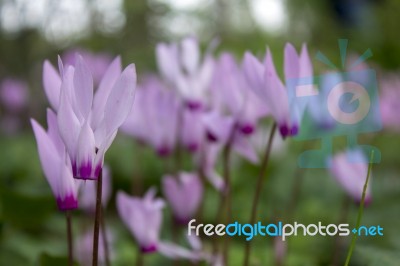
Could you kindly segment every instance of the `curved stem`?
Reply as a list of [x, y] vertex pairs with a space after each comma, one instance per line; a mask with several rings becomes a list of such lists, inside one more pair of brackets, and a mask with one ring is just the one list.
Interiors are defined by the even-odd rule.
[[[363, 213], [364, 204], [365, 200], [366, 192], [372, 168], [374, 152], [372, 149], [371, 155], [370, 162], [367, 175], [366, 180], [364, 184], [361, 202], [360, 203], [357, 219], [356, 225], [357, 231], [360, 226], [361, 220]], [[348, 266], [354, 249], [357, 238], [357, 233], [355, 233], [352, 238], [351, 244], [349, 249], [345, 263], [345, 266]]]
[[71, 266], [73, 265], [73, 245], [72, 228], [71, 213], [68, 209], [65, 213], [66, 217], [67, 232], [68, 246], [68, 265]]
[[[257, 209], [259, 201], [261, 191], [266, 170], [268, 165], [269, 157], [271, 150], [272, 146], [272, 142], [276, 131], [277, 126], [275, 122], [274, 122], [273, 126], [272, 126], [268, 142], [264, 156], [262, 162], [261, 167], [258, 178], [252, 205], [251, 215], [249, 224], [254, 224], [256, 219], [257, 213]], [[246, 241], [245, 252], [244, 263], [243, 265], [247, 266], [249, 265], [249, 261], [251, 248], [251, 243], [250, 241]]]
[[100, 224], [102, 208], [101, 202], [102, 196], [102, 171], [101, 169], [97, 182], [96, 205], [95, 218], [94, 226], [93, 243], [93, 249], [92, 266], [97, 266], [98, 264], [98, 248], [99, 238]]

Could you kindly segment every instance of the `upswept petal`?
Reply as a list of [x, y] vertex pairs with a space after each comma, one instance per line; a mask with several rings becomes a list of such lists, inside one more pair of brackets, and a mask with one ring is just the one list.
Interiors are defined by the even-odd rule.
[[300, 77], [305, 78], [303, 77], [308, 77], [312, 78], [313, 74], [313, 68], [311, 60], [308, 52], [307, 45], [304, 43], [302, 46], [302, 47], [299, 59], [299, 68], [300, 66], [299, 75]]
[[285, 79], [286, 81], [290, 79], [298, 78], [300, 69], [299, 68], [299, 57], [294, 47], [291, 43], [286, 43], [284, 50], [284, 67]]
[[156, 46], [156, 57], [158, 68], [161, 73], [164, 77], [167, 80], [172, 83], [174, 83], [175, 79], [180, 75], [180, 68], [178, 58], [178, 48], [176, 44], [170, 44], [170, 45], [163, 43], [161, 43]]
[[198, 40], [193, 37], [189, 37], [182, 40], [181, 45], [181, 50], [182, 54], [181, 55], [182, 65], [187, 72], [191, 75], [194, 74], [197, 69], [199, 65], [200, 57], [200, 52], [199, 45], [197, 41]]
[[105, 73], [96, 92], [94, 96], [93, 105], [93, 111], [91, 124], [93, 129], [96, 129], [99, 125], [100, 121], [104, 118], [104, 109], [108, 98], [112, 88], [118, 78], [121, 74], [122, 71], [121, 66], [121, 59], [118, 55], [112, 62]]
[[270, 107], [270, 110], [275, 119], [278, 124], [285, 124], [289, 122], [289, 113], [288, 98], [286, 89], [282, 82], [277, 74], [273, 61], [271, 52], [268, 47], [265, 63], [264, 82], [265, 80], [264, 89], [266, 95], [265, 99]]
[[49, 61], [46, 60], [43, 65], [43, 85], [45, 92], [46, 95], [52, 108], [57, 111], [59, 106], [60, 91], [61, 83], [61, 79], [59, 75], [56, 70]]
[[104, 118], [106, 130], [106, 136], [110, 135], [118, 129], [123, 123], [130, 112], [134, 101], [134, 97], [136, 85], [136, 72], [134, 64], [131, 64], [124, 70], [119, 78], [115, 83], [111, 92], [107, 100], [105, 107]]
[[246, 52], [243, 60], [242, 67], [246, 80], [248, 83], [250, 87], [254, 92], [254, 93], [260, 97], [264, 100], [265, 100], [266, 96], [264, 92], [263, 93], [264, 81], [264, 77], [263, 79], [264, 71], [264, 67], [262, 63], [253, 55], [249, 52]]
[[95, 177], [92, 170], [94, 167], [94, 159], [96, 150], [94, 134], [87, 121], [86, 121], [83, 126], [80, 132], [78, 139], [78, 147], [76, 155], [76, 163], [78, 172], [76, 178], [89, 179], [93, 179], [97, 178], [97, 174]]
[[76, 161], [76, 152], [78, 139], [80, 132], [80, 123], [74, 112], [70, 102], [67, 95], [65, 91], [61, 91], [60, 105], [59, 110], [57, 116], [59, 132], [62, 139], [66, 147], [71, 159], [73, 165]]
[[46, 133], [44, 129], [33, 119], [31, 119], [31, 125], [32, 125], [37, 144], [39, 156], [42, 168], [45, 176], [51, 188], [54, 195], [57, 196], [59, 191], [57, 186], [60, 175], [60, 163], [61, 159], [58, 153], [56, 148], [52, 142], [50, 138]]
[[47, 120], [48, 128], [47, 133], [50, 138], [55, 146], [59, 155], [63, 154], [65, 151], [65, 146], [62, 139], [61, 138], [58, 127], [57, 117], [53, 110], [49, 108], [47, 110]]
[[77, 186], [74, 179], [70, 168], [66, 166], [64, 160], [61, 160], [58, 165], [59, 165], [61, 174], [59, 177], [57, 184], [58, 193], [57, 198], [57, 202], [58, 206], [61, 211], [75, 209], [78, 207]]
[[81, 56], [77, 56], [75, 64], [74, 78], [73, 82], [74, 86], [75, 97], [77, 106], [80, 113], [85, 120], [87, 119], [92, 108], [93, 96], [93, 79], [90, 70], [86, 64]]

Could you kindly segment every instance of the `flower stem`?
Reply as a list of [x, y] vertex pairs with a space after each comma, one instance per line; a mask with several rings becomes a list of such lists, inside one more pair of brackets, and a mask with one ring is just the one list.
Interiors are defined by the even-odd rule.
[[136, 266], [143, 266], [144, 264], [144, 256], [140, 249], [138, 249], [136, 260]]
[[107, 235], [105, 223], [104, 212], [102, 212], [102, 214], [100, 218], [101, 220], [101, 229], [103, 244], [105, 259], [105, 264], [106, 266], [110, 266], [111, 265], [110, 261], [109, 252], [108, 240]]
[[[275, 122], [274, 122], [273, 126], [272, 126], [265, 153], [262, 162], [261, 167], [258, 178], [254, 196], [253, 201], [251, 215], [249, 224], [254, 224], [255, 222], [260, 195], [266, 170], [268, 165], [269, 157], [271, 150], [272, 146], [272, 142], [276, 131], [277, 126]], [[246, 241], [244, 263], [243, 265], [248, 266], [249, 264], [250, 255], [251, 247], [251, 243], [250, 241]]]
[[100, 225], [101, 216], [102, 208], [101, 202], [102, 196], [102, 171], [101, 169], [97, 182], [96, 205], [95, 218], [94, 226], [93, 243], [93, 251], [92, 264], [93, 266], [97, 266], [98, 264], [98, 249]]
[[[223, 151], [223, 167], [225, 187], [225, 193], [223, 202], [225, 203], [226, 213], [226, 222], [229, 223], [232, 216], [232, 207], [231, 205], [232, 201], [231, 196], [232, 198], [232, 194], [230, 171], [230, 156], [233, 138], [233, 132], [232, 135], [228, 143], [225, 147]], [[224, 265], [229, 265], [229, 240], [230, 238], [226, 236], [224, 239], [222, 250]]]
[[[356, 223], [357, 230], [360, 226], [361, 220], [363, 213], [364, 204], [365, 200], [366, 192], [372, 167], [374, 152], [372, 149], [371, 154], [370, 161], [367, 175], [366, 180], [364, 184], [363, 190], [362, 197], [359, 208], [358, 215]], [[357, 233], [353, 235], [350, 247], [347, 256], [345, 263], [345, 266], [348, 266], [354, 249], [357, 238]]]
[[67, 232], [68, 246], [68, 265], [71, 266], [73, 265], [73, 245], [72, 228], [71, 213], [68, 209], [65, 213], [66, 217]]

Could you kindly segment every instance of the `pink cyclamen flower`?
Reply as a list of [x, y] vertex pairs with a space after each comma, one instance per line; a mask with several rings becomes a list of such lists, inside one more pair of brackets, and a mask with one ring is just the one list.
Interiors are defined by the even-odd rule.
[[[278, 125], [282, 137], [292, 136], [297, 134], [299, 130], [299, 125], [301, 118], [300, 110], [291, 113], [289, 107], [295, 103], [289, 103], [289, 99], [287, 89], [277, 74], [273, 61], [271, 52], [268, 47], [264, 65], [248, 51], [245, 55], [243, 65], [244, 72], [251, 88], [266, 104], [273, 117]], [[303, 45], [300, 55], [298, 55], [294, 47], [288, 42], [285, 47], [284, 56], [284, 71], [286, 80], [300, 78], [312, 77], [313, 71], [311, 61], [309, 57], [306, 45]]]
[[383, 126], [387, 129], [395, 130], [396, 131], [400, 131], [400, 116], [398, 115], [400, 112], [400, 104], [398, 100], [400, 96], [400, 77], [396, 75], [392, 74], [384, 77], [380, 83], [381, 92], [380, 95], [380, 110], [382, 121]]
[[159, 79], [152, 77], [146, 80], [140, 87], [136, 93], [134, 105], [131, 112], [128, 116], [125, 122], [121, 127], [122, 131], [151, 146], [156, 151], [159, 156], [167, 156], [171, 154], [175, 148], [177, 133], [177, 128], [178, 112], [180, 103], [174, 92], [166, 88]]
[[[79, 199], [79, 207], [89, 213], [94, 213], [96, 205], [96, 192], [97, 184], [94, 182], [87, 182], [81, 181], [85, 183], [80, 184]], [[104, 209], [110, 200], [112, 189], [111, 176], [109, 167], [104, 164], [102, 174], [102, 202], [101, 200]]]
[[[74, 249], [76, 256], [77, 261], [83, 266], [88, 266], [92, 265], [93, 240], [93, 230], [87, 230], [82, 233], [84, 234], [79, 234], [75, 242]], [[106, 238], [104, 238], [102, 230], [100, 230], [99, 235], [99, 244], [98, 249], [99, 261], [99, 265], [106, 265], [106, 260], [105, 245], [104, 241], [107, 240], [107, 244], [109, 259], [112, 260], [115, 253], [113, 248], [114, 236], [109, 228], [106, 228]]]
[[102, 168], [105, 152], [109, 148], [117, 133], [118, 128], [122, 125], [131, 110], [133, 104], [136, 85], [136, 73], [134, 64], [128, 65], [121, 74], [121, 64], [119, 56], [112, 62], [100, 83], [96, 93], [94, 93], [93, 82], [91, 71], [81, 57], [77, 56], [75, 66], [64, 66], [59, 59], [59, 66], [61, 78], [49, 62], [45, 61], [43, 75], [45, 91], [54, 110], [56, 110], [60, 133], [72, 162], [74, 178], [83, 179], [97, 179]]
[[59, 135], [56, 116], [52, 110], [48, 109], [47, 112], [47, 118], [48, 128], [47, 132], [32, 118], [31, 122], [37, 143], [40, 161], [46, 178], [57, 201], [58, 208], [63, 211], [78, 208], [77, 190], [77, 186], [73, 177], [70, 161], [66, 152], [65, 147]]
[[212, 89], [216, 108], [228, 111], [235, 121], [235, 129], [240, 131], [243, 135], [250, 135], [255, 131], [256, 125], [260, 119], [268, 114], [268, 111], [265, 104], [259, 99], [249, 87], [242, 70], [237, 64], [233, 55], [227, 53], [223, 53], [218, 60], [215, 68]]
[[172, 87], [175, 88], [183, 99], [187, 107], [192, 110], [196, 110], [203, 109], [208, 103], [208, 93], [213, 71], [214, 64], [212, 56], [207, 53], [201, 61], [201, 56], [199, 44], [196, 38], [192, 37], [184, 38], [179, 44], [174, 43], [170, 44], [162, 43], [158, 44], [156, 48], [156, 55], [158, 67], [165, 80], [169, 82]]
[[[331, 159], [330, 164], [330, 171], [333, 176], [349, 195], [351, 197], [360, 204], [362, 197], [364, 185], [366, 181], [368, 170], [368, 163], [367, 159], [361, 150], [348, 150], [348, 151], [340, 153], [336, 155]], [[369, 184], [367, 187], [365, 199], [365, 204], [369, 204], [372, 198]]]
[[28, 89], [27, 85], [24, 81], [13, 79], [4, 79], [1, 84], [0, 95], [2, 103], [9, 111], [14, 112], [20, 111], [22, 109], [27, 106], [28, 93]]
[[118, 192], [116, 202], [117, 200], [117, 206], [118, 212], [122, 220], [134, 236], [143, 253], [147, 253], [156, 251], [158, 247], [160, 230], [162, 223], [162, 210], [165, 205], [163, 199], [155, 198], [156, 190], [154, 189], [150, 189], [143, 198], [129, 196], [123, 192]]
[[193, 173], [180, 172], [177, 178], [173, 176], [169, 175], [164, 176], [162, 183], [163, 188], [163, 192], [167, 201], [171, 207], [176, 221], [181, 224], [186, 224], [190, 219], [194, 217], [203, 197], [203, 186], [202, 182], [197, 174]]

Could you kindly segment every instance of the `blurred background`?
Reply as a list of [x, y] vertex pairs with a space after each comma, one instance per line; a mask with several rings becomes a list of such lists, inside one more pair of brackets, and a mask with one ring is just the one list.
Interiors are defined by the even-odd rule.
[[[400, 79], [400, 46], [399, 27], [400, 1], [394, 0], [133, 0], [58, 0], [0, 0], [0, 7], [0, 194], [0, 265], [60, 265], [66, 255], [64, 216], [57, 212], [53, 197], [40, 168], [35, 141], [28, 121], [32, 116], [44, 124], [46, 100], [42, 85], [42, 64], [46, 58], [56, 65], [57, 55], [63, 56], [64, 60], [74, 51], [80, 51], [95, 60], [101, 74], [111, 57], [121, 55], [123, 64], [135, 63], [139, 78], [147, 73], [156, 71], [155, 46], [160, 41], [177, 41], [188, 35], [197, 36], [204, 49], [216, 38], [219, 42], [216, 54], [226, 50], [232, 52], [240, 61], [246, 49], [262, 57], [268, 44], [273, 52], [277, 69], [282, 69], [283, 47], [286, 42], [292, 42], [298, 49], [304, 41], [308, 44], [316, 73], [327, 71], [329, 67], [314, 59], [317, 51], [321, 51], [335, 64], [340, 65], [338, 38], [349, 39], [349, 50], [355, 54], [362, 54], [368, 47], [373, 53], [367, 64], [377, 71], [379, 83], [384, 84], [387, 79]], [[400, 231], [397, 222], [400, 218], [400, 167], [398, 153], [400, 149], [399, 125], [392, 124], [381, 132], [364, 137], [382, 151], [382, 162], [374, 167], [374, 179], [372, 183], [374, 202], [364, 213], [364, 224], [379, 224], [384, 227], [385, 237], [358, 239], [353, 265], [400, 265]], [[325, 170], [309, 170], [302, 173], [304, 181], [298, 192], [292, 190], [295, 177], [299, 174], [296, 168], [296, 158], [303, 144], [290, 141], [282, 147], [284, 155], [277, 150], [270, 167], [271, 180], [262, 198], [261, 217], [282, 217], [290, 204], [291, 193], [300, 193], [296, 209], [289, 219], [306, 223], [339, 221], [344, 194]], [[114, 197], [117, 190], [121, 189], [139, 194], [151, 185], [159, 186], [165, 163], [150, 150], [135, 143], [131, 138], [121, 133], [106, 156], [106, 161], [111, 165], [113, 180], [113, 195], [108, 207], [106, 216], [111, 225], [115, 240], [113, 245], [115, 265], [133, 265], [137, 248], [116, 214]], [[339, 251], [334, 251], [335, 241], [322, 237], [296, 237], [289, 241], [284, 265], [333, 265], [335, 257], [343, 258], [346, 252], [348, 239]], [[248, 206], [240, 202], [249, 198], [248, 191], [253, 188], [258, 167], [245, 162], [235, 164], [234, 179], [235, 216], [244, 220], [248, 217]], [[274, 257], [271, 240], [259, 238], [254, 241], [255, 265], [274, 265]], [[243, 239], [234, 240], [231, 265], [241, 265], [242, 259]], [[78, 212], [74, 225], [76, 234], [90, 222]], [[168, 265], [173, 263], [156, 255], [150, 255], [148, 265]], [[216, 209], [215, 202], [218, 196], [207, 192], [206, 206], [212, 214]], [[349, 222], [356, 220], [357, 206], [350, 206]], [[134, 185], [133, 176], [142, 176], [143, 183]], [[162, 233], [169, 238], [167, 225]], [[400, 113], [398, 104], [392, 109]], [[338, 138], [338, 146], [346, 140]]]

